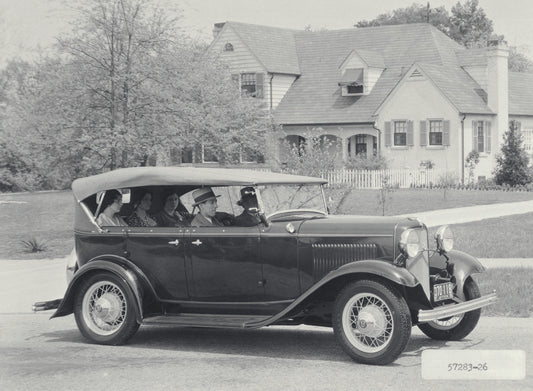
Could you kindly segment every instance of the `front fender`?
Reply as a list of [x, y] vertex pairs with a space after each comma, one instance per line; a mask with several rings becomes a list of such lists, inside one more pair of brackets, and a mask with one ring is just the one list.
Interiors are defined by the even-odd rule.
[[[466, 300], [464, 293], [464, 285], [466, 281], [472, 274], [484, 272], [485, 270], [484, 266], [480, 263], [478, 259], [466, 253], [457, 250], [453, 250], [447, 253], [450, 263], [454, 264], [453, 274], [456, 278], [457, 290], [456, 294], [461, 300]], [[430, 258], [430, 267], [441, 269], [445, 267], [446, 260], [445, 256], [435, 253]]]
[[137, 322], [141, 324], [143, 317], [143, 310], [142, 302], [143, 292], [142, 287], [136, 275], [128, 266], [129, 261], [123, 258], [115, 256], [105, 256], [90, 261], [84, 265], [74, 274], [73, 278], [70, 282], [64, 297], [56, 312], [52, 315], [50, 319], [70, 314], [73, 312], [74, 300], [77, 290], [81, 282], [89, 275], [99, 271], [107, 271], [121, 278], [128, 290], [127, 294], [134, 303], [135, 302]]
[[258, 322], [252, 322], [247, 325], [250, 327], [262, 327], [273, 323], [282, 318], [310, 297], [314, 293], [327, 284], [339, 278], [355, 274], [369, 274], [379, 276], [393, 282], [406, 287], [413, 288], [421, 284], [407, 269], [392, 264], [388, 262], [377, 260], [362, 260], [345, 264], [337, 269], [333, 270], [312, 286], [294, 301], [289, 306], [279, 313], [268, 319]]

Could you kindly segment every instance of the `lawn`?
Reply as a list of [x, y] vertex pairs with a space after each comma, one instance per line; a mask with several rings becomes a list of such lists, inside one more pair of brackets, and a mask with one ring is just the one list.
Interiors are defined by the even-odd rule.
[[[60, 192], [42, 192], [36, 193], [0, 194], [0, 210], [4, 223], [0, 229], [0, 259], [29, 259], [62, 257], [67, 255], [73, 247], [73, 198], [70, 190]], [[530, 257], [533, 252], [533, 245], [528, 233], [533, 232], [533, 214], [526, 214], [452, 226], [456, 239], [456, 248], [478, 257]], [[443, 190], [399, 189], [389, 193], [385, 203], [386, 215], [392, 215], [447, 208], [516, 201], [533, 200], [533, 193], [521, 192], [447, 190], [445, 195]], [[341, 214], [381, 215], [378, 199], [379, 190], [329, 189], [327, 193], [332, 211]], [[22, 241], [34, 238], [42, 240], [46, 246], [46, 251], [32, 253], [23, 251]]]

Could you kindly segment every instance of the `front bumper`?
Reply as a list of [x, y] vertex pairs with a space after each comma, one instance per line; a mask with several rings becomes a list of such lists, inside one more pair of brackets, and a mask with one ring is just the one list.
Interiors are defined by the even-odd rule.
[[492, 293], [479, 298], [456, 304], [449, 304], [441, 306], [431, 310], [419, 310], [418, 315], [418, 322], [423, 323], [437, 320], [457, 315], [490, 305], [498, 300], [496, 293]]

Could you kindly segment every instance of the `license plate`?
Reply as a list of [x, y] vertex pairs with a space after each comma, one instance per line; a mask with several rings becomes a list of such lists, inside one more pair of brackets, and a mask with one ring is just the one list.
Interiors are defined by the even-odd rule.
[[433, 287], [433, 298], [435, 302], [450, 299], [454, 298], [453, 297], [453, 284], [448, 282], [449, 283], [435, 284]]

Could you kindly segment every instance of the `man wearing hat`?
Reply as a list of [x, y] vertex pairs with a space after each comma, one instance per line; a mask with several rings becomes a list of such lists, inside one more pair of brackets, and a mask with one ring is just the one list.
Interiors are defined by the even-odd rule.
[[258, 203], [254, 187], [245, 187], [240, 190], [241, 195], [241, 199], [236, 203], [244, 208], [244, 210], [239, 216], [235, 217], [234, 224], [235, 226], [250, 227], [255, 226], [261, 223], [261, 220], [258, 213], [259, 209], [258, 207]]
[[217, 206], [217, 198], [221, 196], [216, 196], [210, 187], [205, 187], [194, 190], [191, 194], [194, 200], [193, 207], [199, 207], [199, 213], [194, 218], [191, 223], [191, 226], [224, 226], [224, 224], [215, 218]]

